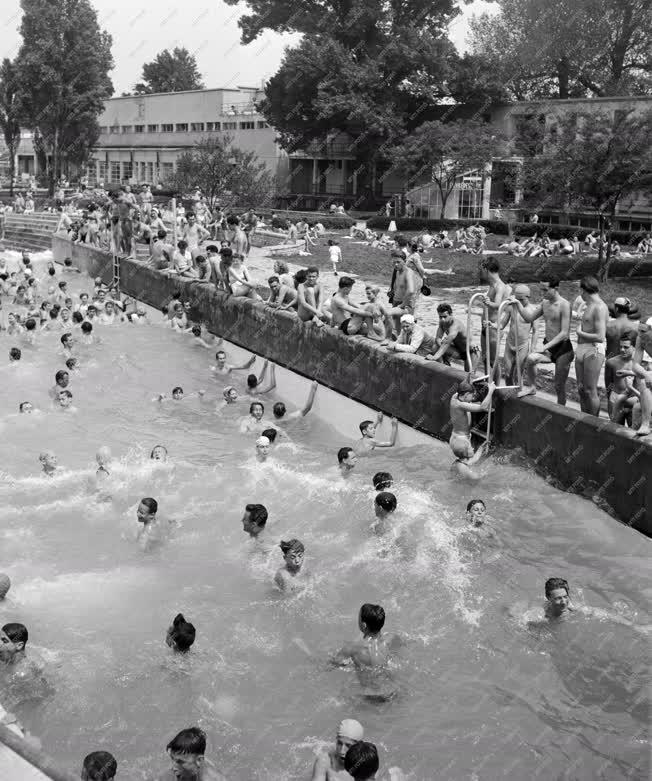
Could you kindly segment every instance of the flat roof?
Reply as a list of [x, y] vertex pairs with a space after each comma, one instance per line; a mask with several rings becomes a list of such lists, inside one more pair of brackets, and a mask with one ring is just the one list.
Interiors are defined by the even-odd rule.
[[245, 91], [247, 92], [258, 91], [262, 92], [262, 88], [254, 87], [247, 87], [239, 86], [231, 88], [208, 88], [192, 90], [182, 90], [178, 91], [138, 94], [130, 94], [111, 97], [106, 99], [104, 102], [123, 99], [136, 98], [142, 98], [166, 95], [175, 95], [195, 93], [230, 92], [236, 92]]

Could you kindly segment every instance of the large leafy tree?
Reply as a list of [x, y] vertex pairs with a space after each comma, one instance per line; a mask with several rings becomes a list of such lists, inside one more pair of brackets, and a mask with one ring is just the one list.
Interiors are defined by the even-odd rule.
[[255, 153], [244, 151], [234, 146], [232, 136], [225, 135], [220, 138], [204, 138], [193, 147], [178, 157], [175, 172], [168, 184], [183, 193], [200, 188], [211, 206], [219, 199], [226, 199], [235, 206], [267, 203], [273, 188], [273, 176], [264, 164], [259, 162]]
[[16, 63], [20, 84], [21, 113], [25, 124], [34, 130], [41, 155], [45, 157], [50, 193], [54, 192], [55, 183], [61, 177], [63, 168], [68, 162], [84, 163], [99, 135], [98, 117], [103, 109], [104, 101], [112, 95], [113, 87], [108, 74], [113, 65], [110, 35], [99, 28], [96, 11], [88, 0], [21, 0], [23, 15], [20, 31], [23, 39]]
[[15, 161], [16, 153], [20, 143], [20, 108], [18, 92], [19, 86], [15, 65], [6, 57], [0, 67], [0, 125], [9, 156], [10, 180], [10, 194], [13, 194], [13, 186], [15, 174]]
[[176, 47], [171, 51], [167, 49], [159, 53], [154, 60], [143, 65], [142, 74], [142, 82], [135, 85], [135, 94], [146, 94], [164, 92], [173, 92], [198, 89], [203, 89], [204, 87], [195, 57], [185, 48]]
[[471, 61], [475, 58], [489, 67], [479, 73], [477, 82], [481, 86], [489, 72], [499, 79], [512, 99], [521, 100], [544, 97], [563, 98], [588, 95], [643, 94], [649, 90], [652, 65], [649, 43], [651, 31], [651, 0], [517, 0], [498, 0], [500, 11], [496, 14], [481, 14], [472, 20], [470, 29]]
[[477, 120], [459, 121], [444, 123], [440, 121], [425, 122], [391, 153], [395, 167], [405, 173], [409, 187], [424, 180], [434, 182], [439, 190], [441, 202], [440, 218], [444, 218], [446, 203], [460, 177], [465, 174], [475, 171], [482, 171], [496, 153], [501, 140], [490, 126]]
[[[287, 49], [280, 68], [267, 84], [260, 108], [270, 124], [278, 130], [281, 145], [288, 150], [308, 147], [311, 142], [323, 143], [327, 136], [340, 131], [352, 136], [350, 150], [355, 154], [359, 186], [364, 187], [372, 161], [387, 160], [390, 148], [428, 117], [428, 111], [440, 98], [449, 95], [446, 81], [457, 55], [447, 36], [447, 26], [458, 12], [456, 0], [405, 0], [398, 2], [383, 0], [351, 0], [332, 2], [305, 0], [298, 5], [276, 0], [248, 0], [251, 13], [240, 19], [243, 43], [251, 42], [266, 29], [299, 32], [304, 36], [296, 47]], [[240, 0], [226, 0], [234, 6]]]
[[[544, 141], [542, 153], [525, 158], [519, 178], [526, 204], [535, 208], [558, 208], [566, 211], [587, 209], [598, 213], [600, 233], [605, 226], [609, 232], [617, 207], [626, 203], [627, 198], [652, 187], [652, 150], [649, 141], [652, 136], [652, 111], [641, 113], [632, 111], [615, 114], [614, 118], [605, 113], [583, 113], [561, 115], [550, 127]], [[607, 278], [610, 259], [610, 246], [605, 247], [600, 243], [600, 272], [603, 279]]]

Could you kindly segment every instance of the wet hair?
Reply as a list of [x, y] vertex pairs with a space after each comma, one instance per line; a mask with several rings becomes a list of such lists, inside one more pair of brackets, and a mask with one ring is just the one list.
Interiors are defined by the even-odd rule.
[[168, 452], [166, 447], [162, 445], [158, 444], [160, 445], [155, 445], [150, 454], [150, 458], [153, 458], [154, 452], [156, 449], [161, 448], [167, 453]]
[[295, 538], [288, 541], [281, 540], [279, 546], [284, 556], [291, 552], [304, 553], [305, 551], [305, 547], [301, 541]]
[[69, 332], [65, 332], [60, 338], [61, 344], [65, 344], [65, 341], [73, 336], [72, 335], [70, 332]]
[[383, 491], [377, 494], [375, 498], [375, 504], [387, 512], [395, 512], [397, 505], [397, 501], [396, 496], [392, 493]]
[[19, 404], [19, 412], [23, 412], [24, 407], [28, 404], [30, 404], [30, 402], [28, 401], [24, 401]]
[[339, 281], [338, 286], [339, 289], [352, 288], [355, 283], [352, 278], [346, 276], [342, 276]]
[[453, 311], [451, 305], [447, 303], [442, 303], [437, 306], [437, 310], [438, 314], [451, 314], [452, 316]]
[[48, 270], [48, 274], [51, 276], [55, 276], [56, 272], [56, 270], [52, 267], [51, 266]]
[[36, 322], [34, 318], [28, 318], [25, 323], [25, 326], [26, 330], [30, 331], [35, 330], [36, 326]]
[[66, 376], [69, 376], [69, 373], [65, 370], [58, 370], [55, 375], [55, 382], [58, 382], [57, 383]]
[[158, 510], [158, 504], [155, 499], [150, 497], [145, 497], [147, 498], [142, 498], [140, 503], [146, 506], [148, 510], [149, 514], [156, 514]]
[[65, 280], [61, 280], [58, 284], [58, 287], [61, 289], [67, 287], [67, 283]]
[[66, 365], [68, 369], [73, 369], [77, 364], [77, 359], [71, 357], [66, 360]]
[[245, 507], [245, 511], [249, 513], [251, 521], [261, 528], [265, 527], [268, 517], [268, 512], [266, 507], [261, 504], [247, 504]]
[[299, 269], [295, 274], [293, 278], [294, 280], [295, 288], [297, 288], [299, 284], [301, 284], [305, 282], [307, 275], [307, 269]]
[[262, 409], [264, 415], [264, 406], [261, 402], [257, 401], [250, 403], [249, 413], [252, 414], [253, 412], [253, 408], [256, 406], [260, 406]]
[[201, 336], [201, 327], [199, 326], [193, 326], [191, 330], [192, 334], [197, 337]]
[[306, 269], [306, 274], [319, 274], [319, 269], [315, 266], [311, 266]]
[[180, 731], [168, 744], [166, 749], [171, 752], [181, 754], [189, 754], [204, 755], [206, 750], [206, 735], [199, 727], [192, 727]]
[[362, 421], [359, 425], [360, 433], [364, 434], [365, 430], [371, 425], [374, 425], [374, 422], [370, 420], [364, 420], [366, 421]]
[[580, 288], [584, 291], [590, 294], [595, 294], [599, 292], [599, 285], [598, 281], [595, 277], [591, 276], [586, 276], [581, 279], [580, 284]]
[[381, 491], [392, 486], [393, 482], [393, 478], [391, 474], [387, 472], [378, 472], [373, 476], [372, 480], [374, 487], [377, 491]]
[[214, 244], [210, 244], [212, 245], [207, 245], [205, 249], [208, 252], [218, 253], [218, 247]]
[[381, 631], [385, 622], [385, 612], [382, 606], [366, 603], [361, 606], [360, 613], [360, 619], [368, 627], [371, 632], [376, 633]]
[[337, 457], [340, 464], [349, 457], [349, 454], [354, 452], [352, 447], [343, 447], [338, 450]]
[[473, 499], [467, 503], [466, 512], [470, 512], [475, 505], [480, 504], [482, 505], [485, 510], [486, 510], [486, 506], [484, 501], [481, 499]]
[[268, 284], [272, 284], [274, 282], [278, 282], [280, 283], [279, 277], [277, 275], [273, 275], [268, 278]]
[[215, 355], [217, 361], [218, 359], [219, 361], [219, 356], [223, 354], [226, 359], [226, 352], [223, 350], [218, 350]]
[[273, 413], [276, 418], [281, 418], [285, 415], [286, 411], [286, 405], [282, 402], [276, 402], [273, 406]]
[[179, 613], [173, 620], [173, 627], [170, 636], [178, 651], [184, 653], [188, 651], [195, 641], [196, 631], [193, 624], [185, 620], [183, 614]]
[[10, 359], [15, 360], [20, 360], [21, 358], [22, 353], [20, 349], [16, 347], [11, 347], [9, 353]]
[[276, 438], [278, 433], [275, 428], [268, 428], [262, 432], [262, 436], [266, 437], [269, 440], [270, 444], [273, 444]]
[[50, 318], [53, 320], [57, 319], [59, 314], [60, 308], [58, 305], [53, 305], [49, 313]]
[[205, 262], [206, 260], [206, 256], [202, 254], [199, 254], [195, 256], [195, 262]]
[[104, 751], [96, 751], [87, 755], [83, 761], [83, 770], [88, 781], [113, 781], [117, 772], [117, 761], [111, 753]]
[[179, 392], [183, 393], [183, 389], [181, 386], [177, 386], [172, 389], [172, 394], [178, 393]]
[[488, 272], [495, 273], [500, 272], [501, 267], [499, 262], [496, 258], [491, 258], [485, 263], [485, 268]]
[[249, 374], [247, 377], [247, 386], [250, 388], [255, 388], [258, 384], [258, 379], [255, 374]]
[[28, 630], [22, 623], [8, 623], [1, 627], [1, 629], [13, 643], [19, 643], [21, 642], [26, 644], [28, 640]]
[[72, 399], [72, 392], [67, 389], [62, 389], [58, 392], [58, 396], [64, 396], [64, 397]]
[[569, 596], [569, 588], [567, 580], [560, 578], [549, 578], [545, 583], [545, 594], [546, 598], [549, 598], [551, 592], [556, 589], [564, 588]]
[[355, 781], [367, 781], [373, 778], [379, 768], [379, 762], [378, 753], [375, 745], [371, 743], [363, 741], [359, 741], [351, 746], [346, 753], [344, 761], [344, 766], [346, 770], [352, 777]]
[[81, 324], [81, 331], [85, 334], [89, 334], [92, 332], [93, 328], [92, 323], [91, 323], [87, 321], [83, 321]]
[[467, 380], [463, 380], [458, 383], [457, 389], [457, 393], [460, 394], [473, 393], [475, 389], [473, 385]]

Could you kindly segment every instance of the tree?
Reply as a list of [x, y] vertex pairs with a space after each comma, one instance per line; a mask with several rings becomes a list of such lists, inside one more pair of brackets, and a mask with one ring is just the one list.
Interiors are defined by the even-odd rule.
[[227, 196], [232, 205], [260, 205], [269, 201], [273, 190], [273, 177], [264, 163], [260, 163], [254, 152], [246, 152], [232, 145], [232, 136], [226, 135], [220, 138], [204, 138], [191, 149], [181, 154], [177, 160], [176, 170], [169, 184], [181, 193], [200, 188], [211, 206], [215, 206], [216, 201]]
[[[243, 43], [251, 42], [266, 29], [304, 33], [298, 46], [287, 49], [279, 70], [267, 83], [260, 109], [270, 124], [277, 129], [281, 146], [287, 150], [304, 149], [312, 143], [323, 144], [328, 136], [341, 132], [351, 136], [349, 151], [353, 152], [359, 190], [368, 187], [372, 163], [387, 159], [391, 148], [428, 117], [428, 111], [443, 97], [449, 94], [446, 81], [457, 56], [447, 34], [448, 23], [459, 13], [456, 0], [407, 0], [401, 3], [389, 3], [384, 0], [352, 0], [345, 2], [324, 3], [320, 0], [304, 0], [299, 7], [280, 0], [252, 0], [249, 4], [253, 12], [240, 20]], [[234, 6], [239, 0], [226, 0]]]
[[8, 58], [4, 58], [0, 67], [0, 125], [9, 155], [10, 173], [10, 195], [13, 195], [13, 190], [15, 174], [16, 153], [20, 143], [20, 122], [18, 90], [19, 87], [15, 65]]
[[512, 99], [523, 100], [545, 97], [564, 99], [579, 96], [604, 96], [620, 94], [646, 94], [651, 86], [650, 75], [652, 67], [649, 45], [652, 0], [502, 0], [498, 0], [500, 8], [499, 14], [482, 14], [472, 19], [470, 27], [471, 59], [476, 57], [491, 64], [488, 72], [497, 76], [511, 94]]
[[167, 49], [159, 53], [153, 61], [143, 65], [142, 74], [142, 82], [135, 85], [135, 94], [144, 94], [190, 90], [203, 89], [204, 87], [195, 57], [185, 48], [175, 47], [172, 53]]
[[440, 219], [444, 218], [446, 203], [460, 177], [465, 174], [475, 171], [483, 171], [497, 151], [500, 140], [491, 127], [477, 120], [459, 121], [444, 123], [440, 121], [425, 122], [392, 153], [394, 166], [404, 170], [408, 177], [408, 184], [413, 185], [424, 179], [434, 182], [438, 188], [441, 200], [441, 208]]
[[96, 12], [88, 0], [21, 0], [23, 16], [20, 28], [23, 40], [16, 62], [16, 69], [19, 75], [21, 112], [24, 123], [33, 130], [46, 159], [49, 188], [52, 195], [57, 180], [61, 178], [64, 163], [83, 164], [99, 134], [98, 117], [104, 106], [104, 101], [112, 95], [113, 87], [107, 72], [113, 67], [110, 35], [100, 29]]
[[524, 159], [520, 180], [526, 204], [539, 208], [560, 208], [565, 211], [590, 209], [598, 214], [600, 235], [607, 228], [606, 254], [602, 241], [599, 247], [600, 278], [607, 280], [611, 256], [610, 248], [611, 226], [617, 208], [628, 197], [652, 187], [652, 153], [649, 141], [652, 134], [652, 111], [637, 113], [630, 111], [612, 117], [605, 113], [584, 113], [561, 115], [547, 133], [542, 154]]

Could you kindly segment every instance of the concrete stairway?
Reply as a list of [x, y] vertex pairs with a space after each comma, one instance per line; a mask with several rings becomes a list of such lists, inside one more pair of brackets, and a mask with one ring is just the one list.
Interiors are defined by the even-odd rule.
[[37, 212], [30, 214], [16, 214], [10, 213], [5, 215], [4, 238], [2, 242], [3, 248], [20, 251], [24, 249], [35, 251], [51, 250], [51, 240], [59, 221], [59, 214], [44, 212]]

